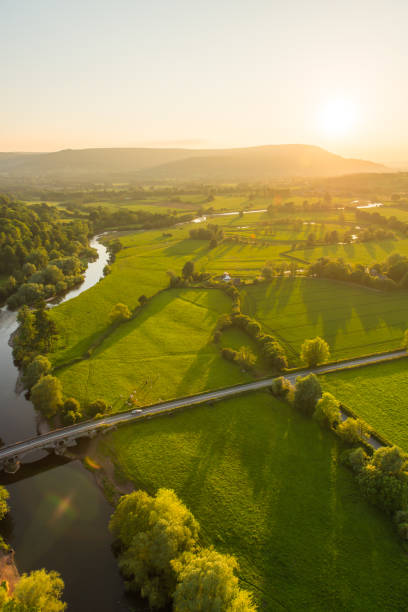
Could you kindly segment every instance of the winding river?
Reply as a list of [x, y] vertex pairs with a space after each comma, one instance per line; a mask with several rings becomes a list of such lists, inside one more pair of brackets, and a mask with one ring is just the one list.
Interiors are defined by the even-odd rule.
[[[25, 572], [42, 568], [59, 571], [65, 582], [64, 600], [68, 602], [68, 609], [77, 612], [87, 612], [94, 610], [101, 612], [125, 611], [130, 608], [111, 548], [112, 541], [108, 529], [108, 522], [112, 509], [95, 483], [93, 476], [85, 469], [80, 461], [70, 462], [43, 454], [43, 459], [34, 466], [24, 465], [15, 476], [1, 475], [1, 484], [5, 484], [9, 490], [11, 511], [9, 517], [3, 521], [3, 531], [8, 541], [16, 551], [15, 557], [19, 572]], [[38, 425], [33, 405], [22, 395], [16, 395], [15, 388], [18, 372], [12, 361], [12, 350], [8, 343], [11, 334], [17, 327], [16, 314], [3, 308], [0, 312], [0, 435], [3, 442], [12, 442], [36, 435]], [[72, 299], [98, 282], [103, 276], [103, 270], [108, 260], [107, 249], [95, 237], [90, 245], [98, 250], [98, 259], [88, 265], [84, 281], [81, 286], [69, 292], [61, 301]]]

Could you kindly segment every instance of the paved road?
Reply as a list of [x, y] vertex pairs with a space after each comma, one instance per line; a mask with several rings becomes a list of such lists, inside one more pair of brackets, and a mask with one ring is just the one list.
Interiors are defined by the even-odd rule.
[[[0, 449], [0, 462], [20, 456], [37, 449], [51, 448], [67, 439], [84, 437], [100, 429], [102, 430], [123, 423], [136, 421], [158, 413], [170, 412], [176, 409], [226, 398], [252, 391], [268, 388], [275, 378], [269, 378], [223, 389], [165, 402], [150, 406], [138, 414], [131, 411], [123, 412], [95, 420], [87, 421], [74, 425], [55, 430], [31, 439], [5, 446]], [[374, 362], [383, 362], [408, 355], [404, 349], [390, 353], [354, 359], [337, 364], [325, 365], [316, 368], [288, 373], [286, 377], [293, 383], [298, 375], [304, 376], [311, 373], [320, 374], [351, 367], [362, 365], [367, 365]]]

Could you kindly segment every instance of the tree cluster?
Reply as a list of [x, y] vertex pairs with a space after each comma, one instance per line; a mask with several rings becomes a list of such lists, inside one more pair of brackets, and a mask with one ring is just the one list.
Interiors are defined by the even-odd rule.
[[198, 611], [215, 612], [222, 610], [229, 612], [254, 612], [255, 608], [248, 593], [239, 588], [238, 580], [235, 574], [237, 563], [233, 557], [217, 553], [214, 549], [202, 549], [199, 545], [199, 525], [191, 513], [171, 490], [159, 489], [154, 497], [143, 491], [136, 491], [121, 498], [111, 518], [109, 527], [119, 546], [119, 566], [127, 582], [127, 587], [148, 599], [150, 608], [156, 609], [172, 603], [176, 612]]
[[[380, 273], [381, 266], [377, 264], [370, 269], [361, 264], [350, 264], [341, 259], [332, 259], [325, 257], [320, 258], [307, 269], [310, 276], [350, 282], [383, 290], [393, 290], [398, 287], [397, 283], [390, 277], [386, 275], [386, 268], [384, 268], [384, 274]], [[407, 277], [407, 286], [408, 284], [408, 275]]]
[[7, 584], [3, 582], [0, 586], [0, 608], [2, 612], [63, 612], [66, 608], [66, 604], [61, 599], [64, 586], [64, 582], [58, 573], [54, 571], [47, 572], [44, 568], [21, 576], [16, 585], [11, 596], [8, 592]]
[[0, 302], [7, 300], [10, 307], [15, 308], [24, 303], [30, 304], [41, 298], [47, 298], [63, 292], [82, 280], [83, 267], [80, 259], [91, 259], [96, 253], [88, 247], [89, 227], [85, 221], [77, 220], [66, 223], [60, 223], [58, 210], [45, 204], [30, 206], [17, 202], [10, 202], [6, 196], [0, 196], [0, 274], [9, 276], [8, 282], [0, 288]]

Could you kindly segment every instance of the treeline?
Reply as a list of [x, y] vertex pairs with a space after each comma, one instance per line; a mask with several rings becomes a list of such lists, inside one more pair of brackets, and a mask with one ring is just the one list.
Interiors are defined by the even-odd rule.
[[125, 208], [121, 208], [113, 212], [106, 209], [106, 207], [99, 206], [98, 208], [93, 207], [88, 209], [90, 222], [95, 232], [99, 232], [109, 228], [127, 227], [149, 229], [158, 229], [174, 225], [176, 223], [185, 222], [191, 220], [194, 215], [190, 213], [181, 215], [175, 213], [154, 213], [143, 210], [130, 210]]
[[232, 611], [239, 612], [255, 612], [256, 608], [252, 600], [250, 593], [240, 588], [237, 574], [238, 564], [234, 557], [219, 553], [213, 548], [201, 548], [199, 541], [200, 526], [193, 515], [171, 490], [159, 489], [154, 497], [141, 490], [122, 496], [111, 518], [109, 527], [115, 539], [119, 555], [119, 567], [126, 580], [126, 585], [128, 589], [148, 599], [150, 609], [159, 609], [171, 605], [175, 612], [203, 611], [208, 612]]
[[387, 217], [383, 215], [378, 212], [370, 212], [366, 210], [356, 209], [355, 214], [357, 222], [368, 224], [380, 225], [384, 228], [388, 228], [396, 231], [406, 235], [408, 234], [408, 223], [398, 219], [395, 216]]
[[214, 224], [208, 224], [204, 227], [200, 227], [191, 229], [189, 233], [191, 239], [200, 240], [210, 240], [210, 248], [214, 248], [222, 241], [224, 237], [224, 233], [222, 229], [218, 225]]
[[[215, 340], [219, 339], [218, 334], [224, 330], [230, 328], [238, 328], [245, 332], [249, 337], [253, 339], [258, 346], [261, 354], [269, 366], [276, 371], [281, 371], [287, 368], [287, 359], [285, 351], [279, 342], [271, 335], [263, 333], [260, 324], [255, 320], [241, 313], [234, 313], [230, 315], [222, 315], [217, 323], [215, 335]], [[231, 360], [236, 360], [233, 349], [224, 350], [222, 354], [224, 357]]]
[[408, 289], [408, 257], [395, 253], [388, 257], [386, 261], [382, 263], [376, 263], [369, 267], [362, 264], [350, 264], [341, 259], [320, 258], [308, 267], [308, 274], [320, 278], [325, 278], [351, 282], [362, 285], [383, 290]]
[[333, 431], [349, 448], [342, 454], [342, 460], [345, 465], [353, 470], [362, 493], [370, 502], [392, 517], [399, 534], [404, 540], [408, 540], [408, 455], [396, 446], [383, 446], [374, 451], [369, 442], [371, 430], [366, 421], [350, 416], [343, 420], [340, 403], [331, 393], [323, 393], [319, 380], [314, 374], [297, 378], [295, 387], [286, 379], [281, 377], [273, 381], [271, 391], [277, 397], [289, 401], [298, 410], [307, 416], [312, 417], [323, 427]]
[[55, 209], [45, 204], [30, 206], [17, 202], [10, 202], [6, 196], [0, 196], [0, 275], [8, 276], [8, 280], [0, 287], [0, 303], [6, 301], [11, 308], [15, 308], [22, 304], [30, 304], [41, 298], [48, 298], [64, 292], [82, 280], [82, 273], [84, 269], [83, 261], [94, 257], [96, 252], [88, 246], [89, 232], [88, 223], [81, 221], [73, 221], [69, 223], [61, 223]]

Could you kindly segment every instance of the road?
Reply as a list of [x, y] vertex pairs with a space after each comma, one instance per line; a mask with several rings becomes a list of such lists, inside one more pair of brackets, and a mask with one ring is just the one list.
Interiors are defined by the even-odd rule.
[[[22, 456], [31, 451], [55, 447], [59, 443], [69, 440], [87, 436], [94, 432], [128, 422], [132, 422], [143, 419], [154, 414], [170, 412], [176, 409], [218, 400], [253, 391], [261, 390], [269, 387], [274, 379], [273, 377], [200, 394], [156, 404], [145, 408], [139, 414], [128, 411], [104, 417], [100, 419], [87, 421], [74, 425], [55, 430], [24, 441], [5, 446], [0, 449], [0, 462]], [[391, 353], [387, 353], [344, 361], [340, 363], [324, 365], [314, 368], [286, 373], [285, 377], [293, 383], [297, 376], [304, 376], [312, 373], [321, 374], [338, 370], [387, 361], [397, 358], [407, 356], [407, 350], [399, 350]]]

